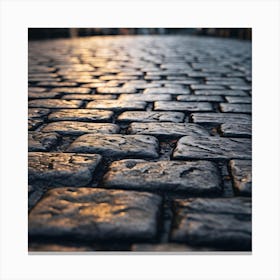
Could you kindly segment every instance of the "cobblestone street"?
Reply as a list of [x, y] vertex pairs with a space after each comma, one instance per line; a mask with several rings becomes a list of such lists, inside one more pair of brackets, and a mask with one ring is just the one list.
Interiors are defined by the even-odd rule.
[[160, 36], [144, 36], [104, 36], [36, 41], [29, 41], [28, 114], [28, 177], [29, 181], [28, 196], [29, 219], [28, 223], [29, 251], [64, 251], [73, 252], [96, 251], [175, 252], [214, 251], [251, 251], [251, 184], [251, 134], [251, 41], [205, 37], [164, 35]]

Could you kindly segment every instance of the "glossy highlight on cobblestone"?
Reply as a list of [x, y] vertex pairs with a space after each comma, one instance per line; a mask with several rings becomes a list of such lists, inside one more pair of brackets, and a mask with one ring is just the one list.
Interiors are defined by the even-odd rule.
[[234, 251], [247, 252], [252, 250], [252, 157], [251, 153], [252, 139], [251, 43], [237, 40], [205, 37], [140, 35], [136, 36], [101, 36], [71, 39], [60, 39], [29, 42], [28, 111], [28, 230], [29, 252], [100, 252], [104, 251], [155, 252], [183, 252]]

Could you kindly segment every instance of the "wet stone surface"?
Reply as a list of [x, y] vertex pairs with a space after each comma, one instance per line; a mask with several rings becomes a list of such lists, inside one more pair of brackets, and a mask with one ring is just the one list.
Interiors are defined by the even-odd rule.
[[251, 200], [246, 198], [218, 198], [214, 199], [200, 198], [193, 198], [195, 199], [180, 200], [176, 200], [174, 206], [175, 217], [172, 232], [171, 239], [174, 241], [185, 243], [192, 245], [209, 246], [231, 250], [251, 250]]
[[51, 99], [36, 99], [38, 100], [33, 100], [28, 102], [28, 106], [31, 107], [52, 108], [78, 108], [82, 105], [82, 101], [76, 100], [71, 100]]
[[218, 170], [215, 164], [207, 161], [188, 162], [184, 161], [165, 161], [149, 162], [142, 160], [127, 160], [115, 161], [110, 165], [108, 173], [104, 177], [104, 186], [110, 188], [133, 189], [149, 191], [162, 190], [160, 191], [183, 192], [187, 194], [216, 193], [221, 191], [221, 183]]
[[87, 108], [90, 109], [104, 109], [116, 111], [135, 110], [141, 110], [145, 109], [146, 105], [146, 102], [138, 101], [131, 101], [111, 100], [99, 100], [97, 101], [92, 101], [87, 104]]
[[156, 102], [155, 103], [154, 108], [157, 112], [157, 110], [162, 111], [174, 111], [195, 112], [202, 112], [200, 111], [206, 112], [213, 111], [213, 109], [212, 105], [208, 102], [187, 102], [167, 101], [158, 101]]
[[225, 123], [221, 125], [221, 131], [223, 136], [228, 137], [248, 137], [248, 138], [252, 137], [252, 127], [250, 123], [243, 123], [239, 124], [233, 123]]
[[220, 106], [222, 112], [237, 113], [251, 113], [252, 111], [252, 106], [249, 104], [237, 104], [221, 103]]
[[184, 113], [180, 112], [156, 112], [150, 111], [152, 112], [140, 111], [127, 111], [129, 112], [124, 112], [119, 115], [117, 119], [118, 121], [123, 122], [157, 122], [155, 121], [164, 122], [173, 122], [177, 123], [179, 122], [183, 122], [185, 115]]
[[252, 192], [252, 170], [251, 161], [245, 160], [231, 160], [229, 164], [230, 170], [233, 177], [234, 187], [238, 193], [237, 194], [250, 196]]
[[191, 118], [192, 122], [203, 125], [217, 125], [226, 123], [229, 124], [242, 124], [250, 126], [251, 124], [251, 116], [246, 114], [242, 114], [222, 113], [193, 113], [192, 115], [191, 113]]
[[95, 123], [85, 122], [65, 121], [61, 121], [59, 122], [54, 122], [49, 124], [42, 129], [43, 132], [56, 132], [62, 135], [81, 135], [87, 133], [118, 133], [119, 129], [118, 125], [106, 123]]
[[142, 135], [105, 135], [91, 134], [87, 134], [77, 138], [70, 146], [68, 149], [69, 152], [88, 153], [97, 153], [107, 157], [124, 157], [147, 158], [158, 158], [158, 141], [155, 137]]
[[106, 121], [110, 121], [113, 115], [113, 112], [105, 110], [84, 109], [64, 109], [51, 113], [47, 118], [51, 121], [82, 121], [89, 122]]
[[179, 139], [179, 140], [173, 154], [173, 159], [209, 159], [218, 160], [241, 159], [251, 159], [251, 142], [249, 139], [229, 138], [212, 137], [202, 136], [186, 136]]
[[48, 151], [57, 144], [60, 138], [60, 137], [58, 134], [54, 133], [49, 133], [33, 132], [29, 132], [28, 137], [28, 151], [32, 152], [36, 151], [41, 152]]
[[150, 240], [156, 237], [157, 231], [157, 221], [159, 213], [159, 208], [161, 204], [161, 198], [154, 194], [129, 191], [96, 189], [86, 188], [61, 188], [50, 190], [38, 204], [34, 207], [29, 216], [29, 236], [36, 236], [55, 237], [59, 238], [72, 237], [78, 239], [86, 239], [94, 241], [99, 240], [120, 240], [130, 238], [133, 240]]
[[245, 251], [250, 249], [251, 214], [249, 204], [251, 197], [251, 166], [252, 118], [251, 114], [252, 94], [252, 46], [250, 41], [221, 38], [180, 35], [142, 35], [133, 36], [88, 36], [73, 40], [68, 39], [28, 41], [28, 122], [29, 176], [28, 201], [29, 223], [29, 251], [36, 252], [132, 251], [137, 252], [170, 252]]
[[68, 186], [74, 186], [78, 187], [87, 185], [92, 179], [94, 171], [101, 159], [101, 155], [92, 154], [88, 155], [88, 154], [60, 153], [29, 152], [28, 157], [28, 178], [29, 184], [37, 184], [51, 187]]
[[177, 138], [182, 136], [189, 135], [209, 135], [209, 133], [202, 127], [195, 124], [181, 123], [163, 122], [165, 123], [157, 122], [150, 122], [146, 123], [134, 122], [130, 124], [128, 131], [132, 134], [142, 134], [153, 135], [159, 137]]

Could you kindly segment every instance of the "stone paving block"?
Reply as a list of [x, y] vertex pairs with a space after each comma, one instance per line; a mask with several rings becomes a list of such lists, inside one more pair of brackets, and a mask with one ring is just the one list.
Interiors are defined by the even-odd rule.
[[88, 103], [86, 107], [90, 109], [104, 109], [116, 111], [133, 110], [144, 110], [146, 106], [146, 102], [138, 101], [130, 101], [112, 100], [99, 100], [95, 101], [92, 101]]
[[252, 190], [252, 162], [248, 160], [231, 160], [229, 164], [231, 174], [233, 177], [234, 187], [238, 193], [238, 194], [243, 195], [251, 196]]
[[156, 101], [165, 100], [166, 101], [171, 100], [171, 95], [167, 94], [122, 94], [119, 96], [119, 100], [124, 101], [141, 101], [152, 102]]
[[166, 87], [168, 88], [149, 88], [144, 90], [143, 94], [169, 94], [173, 95], [186, 94], [190, 94], [190, 91], [188, 89], [184, 89], [176, 87], [172, 88], [170, 87]]
[[244, 96], [244, 97], [248, 96], [246, 92], [239, 90], [196, 90], [194, 91], [195, 95], [204, 95], [209, 96], [213, 95], [215, 96], [219, 95], [226, 96]]
[[104, 177], [104, 186], [110, 188], [132, 189], [149, 191], [162, 190], [160, 191], [183, 192], [187, 194], [217, 193], [221, 191], [221, 184], [219, 172], [215, 164], [211, 162], [205, 161], [188, 162], [186, 161], [166, 161], [148, 162], [143, 160], [127, 159], [128, 160], [115, 161], [109, 166], [109, 170]]
[[78, 108], [82, 105], [82, 101], [78, 100], [70, 100], [52, 99], [35, 99], [37, 100], [32, 100], [28, 102], [28, 106], [30, 107], [41, 108]]
[[92, 179], [94, 170], [98, 165], [101, 159], [101, 155], [91, 154], [58, 153], [32, 152], [28, 152], [28, 176], [29, 184], [38, 184], [51, 187], [67, 186], [78, 187], [85, 186], [90, 183]]
[[39, 86], [52, 87], [73, 87], [77, 86], [77, 83], [75, 82], [56, 82], [47, 81], [43, 82], [39, 82], [37, 85]]
[[133, 87], [98, 87], [96, 91], [97, 93], [102, 94], [117, 94], [132, 93], [136, 93], [136, 89]]
[[250, 113], [252, 112], [252, 108], [251, 104], [238, 104], [224, 103], [220, 103], [220, 107], [222, 112], [237, 113]]
[[173, 159], [206, 159], [217, 160], [240, 159], [251, 159], [251, 139], [228, 138], [203, 136], [187, 136], [180, 138], [175, 149], [173, 153]]
[[53, 87], [52, 92], [57, 93], [75, 94], [87, 94], [91, 93], [92, 90], [88, 88], [78, 87], [72, 87], [74, 88], [68, 87], [56, 87], [58, 88], [54, 88]]
[[229, 96], [224, 97], [226, 98], [227, 102], [232, 103], [237, 103], [242, 104], [246, 103], [251, 104], [252, 102], [252, 98], [250, 97], [241, 97]]
[[157, 220], [160, 212], [161, 198], [157, 195], [148, 193], [140, 192], [116, 190], [110, 190], [86, 188], [59, 188], [50, 190], [44, 197], [32, 210], [29, 216], [29, 236], [54, 237], [60, 238], [71, 237], [78, 239], [97, 241], [100, 240], [128, 240], [150, 240], [156, 237], [158, 224]]
[[220, 127], [223, 136], [228, 137], [237, 137], [235, 138], [242, 137], [247, 137], [251, 138], [252, 136], [252, 128], [251, 123], [229, 123], [229, 122], [221, 125], [221, 129]]
[[50, 110], [49, 109], [35, 108], [28, 108], [28, 119], [41, 118], [45, 117], [46, 116], [50, 113]]
[[88, 153], [97, 153], [107, 157], [124, 157], [147, 158], [158, 158], [158, 141], [155, 137], [142, 135], [105, 135], [87, 134], [77, 138], [70, 146], [68, 149], [69, 152]]
[[234, 124], [242, 124], [250, 126], [251, 124], [252, 117], [250, 115], [244, 114], [223, 113], [194, 113], [192, 114], [191, 115], [191, 120], [195, 123], [203, 125], [217, 125], [225, 123]]
[[67, 100], [84, 100], [88, 101], [99, 100], [107, 100], [116, 99], [117, 97], [116, 95], [104, 94], [105, 95], [97, 94], [67, 94], [62, 97], [62, 99]]
[[173, 123], [183, 122], [185, 116], [184, 113], [180, 112], [156, 112], [150, 111], [152, 112], [144, 111], [127, 111], [129, 112], [124, 112], [119, 115], [117, 119], [118, 121], [125, 122], [157, 122], [155, 121], [164, 122], [175, 122]]
[[62, 135], [81, 135], [87, 133], [102, 133], [106, 134], [113, 133], [118, 133], [119, 129], [118, 125], [107, 123], [92, 123], [88, 122], [68, 121], [58, 121], [60, 122], [56, 122], [50, 123], [41, 130], [44, 132], [56, 132]]
[[78, 121], [93, 122], [106, 121], [104, 122], [110, 121], [113, 115], [113, 111], [104, 110], [84, 109], [64, 109], [51, 113], [47, 118], [51, 121]]
[[52, 92], [39, 92], [41, 93], [35, 92], [30, 92], [29, 90], [28, 94], [28, 98], [31, 99], [43, 99], [54, 98], [58, 98], [62, 95], [60, 93]]
[[160, 137], [169, 137], [173, 138], [188, 135], [209, 135], [208, 131], [199, 125], [186, 123], [160, 122], [146, 122], [148, 123], [140, 122], [132, 122], [128, 128], [128, 132], [132, 134], [143, 134], [152, 135]]
[[206, 112], [213, 111], [213, 107], [212, 107], [211, 103], [207, 102], [189, 102], [171, 101], [158, 101], [154, 103], [154, 110], [163, 111], [175, 111], [194, 112]]
[[189, 86], [192, 88], [190, 89], [195, 90], [220, 90], [225, 89], [225, 87], [221, 85], [215, 85], [199, 84], [194, 84]]
[[39, 126], [43, 124], [43, 120], [39, 119], [28, 119], [28, 130], [32, 131], [33, 130], [37, 129]]
[[31, 132], [29, 132], [28, 135], [28, 151], [37, 151], [41, 152], [48, 151], [54, 146], [57, 144], [60, 138], [59, 134], [53, 133]]
[[197, 102], [224, 102], [224, 98], [223, 100], [222, 96], [202, 95], [181, 95], [177, 96], [177, 98], [178, 101]]
[[247, 90], [245, 91], [250, 90], [253, 88], [249, 85], [230, 85], [229, 88], [231, 88], [233, 90]]
[[192, 198], [184, 200], [180, 199], [175, 201], [174, 210], [175, 214], [171, 237], [172, 241], [186, 243], [192, 245], [222, 247], [224, 249], [232, 250], [251, 251], [251, 200], [246, 198]]

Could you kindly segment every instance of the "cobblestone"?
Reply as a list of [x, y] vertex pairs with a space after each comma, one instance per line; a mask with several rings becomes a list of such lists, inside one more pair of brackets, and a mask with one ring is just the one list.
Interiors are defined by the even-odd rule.
[[105, 122], [110, 121], [113, 115], [113, 112], [106, 110], [83, 109], [82, 109], [64, 109], [51, 113], [47, 118], [51, 121], [77, 121], [94, 122], [103, 121]]
[[37, 235], [47, 237], [57, 237], [64, 238], [69, 236], [77, 239], [102, 240], [125, 240], [130, 237], [133, 240], [149, 240], [155, 238], [157, 231], [157, 219], [161, 202], [160, 197], [155, 194], [126, 191], [83, 188], [61, 188], [50, 190], [40, 202], [34, 207], [29, 216], [29, 236]]
[[85, 37], [70, 39], [29, 41], [28, 64], [29, 77], [28, 84], [28, 146], [29, 152], [28, 171], [29, 251], [56, 252], [116, 251], [157, 252], [251, 251], [251, 218], [252, 175], [251, 148], [252, 128], [251, 45], [249, 41], [208, 37], [182, 36], [138, 36]]
[[91, 154], [90, 155], [84, 154], [81, 155], [72, 153], [51, 153], [33, 152], [29, 152], [28, 163], [28, 176], [29, 184], [38, 184], [46, 186], [54, 187], [63, 186], [76, 186], [78, 187], [87, 185], [92, 179], [93, 172], [99, 163], [101, 159], [101, 155]]
[[180, 200], [175, 201], [175, 223], [173, 224], [172, 235], [172, 240], [193, 245], [220, 247], [228, 249], [243, 250], [251, 250], [251, 201], [246, 199], [238, 198], [225, 199], [223, 198], [210, 199], [194, 198], [196, 199]]
[[194, 112], [199, 112], [203, 111], [204, 112], [208, 112], [213, 110], [211, 103], [207, 102], [186, 102], [168, 101], [156, 101], [154, 107], [155, 110], [164, 111], [170, 111], [174, 110], [175, 111]]
[[82, 105], [82, 101], [75, 100], [71, 100], [51, 99], [36, 99], [38, 100], [33, 100], [28, 102], [28, 106], [38, 108], [38, 107], [45, 108], [78, 108]]
[[142, 134], [153, 135], [158, 137], [162, 137], [177, 138], [181, 136], [190, 135], [209, 135], [209, 133], [202, 127], [198, 125], [194, 124], [181, 123], [165, 122], [150, 122], [146, 123], [142, 122], [142, 123], [138, 122], [134, 122], [130, 124], [128, 131], [132, 134]]
[[234, 186], [238, 193], [242, 195], [251, 195], [252, 189], [252, 173], [251, 169], [252, 169], [251, 165], [251, 161], [245, 160], [231, 160], [230, 163], [230, 168], [232, 176], [233, 176]]
[[107, 157], [124, 157], [147, 158], [158, 158], [158, 141], [155, 137], [142, 135], [108, 135], [88, 134], [79, 137], [72, 143], [68, 149], [69, 152], [88, 153], [97, 153], [103, 155]]
[[115, 111], [135, 110], [141, 110], [145, 109], [146, 105], [146, 102], [138, 101], [131, 101], [111, 100], [99, 100], [97, 101], [92, 101], [88, 103], [87, 108], [92, 109], [107, 109]]
[[34, 152], [35, 151], [43, 152], [44, 151], [49, 151], [50, 149], [51, 148], [57, 144], [60, 138], [58, 134], [54, 133], [49, 133], [33, 132], [29, 132], [28, 137], [28, 151]]
[[234, 104], [224, 103], [220, 103], [221, 110], [222, 112], [237, 113], [250, 113], [252, 112], [251, 108], [252, 109], [250, 104]]
[[180, 138], [175, 149], [173, 153], [173, 158], [176, 159], [218, 159], [222, 160], [231, 159], [251, 159], [251, 142], [249, 139], [227, 138], [214, 137], [200, 136], [186, 136], [181, 138]]
[[62, 121], [58, 122], [54, 122], [49, 124], [41, 130], [44, 132], [56, 132], [62, 135], [81, 135], [87, 133], [118, 133], [119, 129], [118, 125], [113, 124], [103, 123], [93, 123], [85, 122], [65, 121]]
[[147, 162], [143, 160], [123, 160], [121, 161], [116, 161], [110, 165], [108, 173], [105, 175], [104, 180], [105, 187], [128, 189], [133, 189], [151, 191], [159, 190], [177, 192], [184, 192], [189, 194], [198, 193], [216, 193], [221, 191], [221, 187], [219, 175], [217, 167], [213, 163], [205, 161], [195, 162], [185, 162], [167, 161]]
[[151, 111], [153, 112], [141, 111], [127, 111], [129, 112], [124, 112], [118, 116], [118, 121], [123, 122], [157, 122], [155, 121], [164, 122], [175, 122], [173, 123], [183, 122], [185, 116], [184, 113], [178, 112], [157, 112]]

